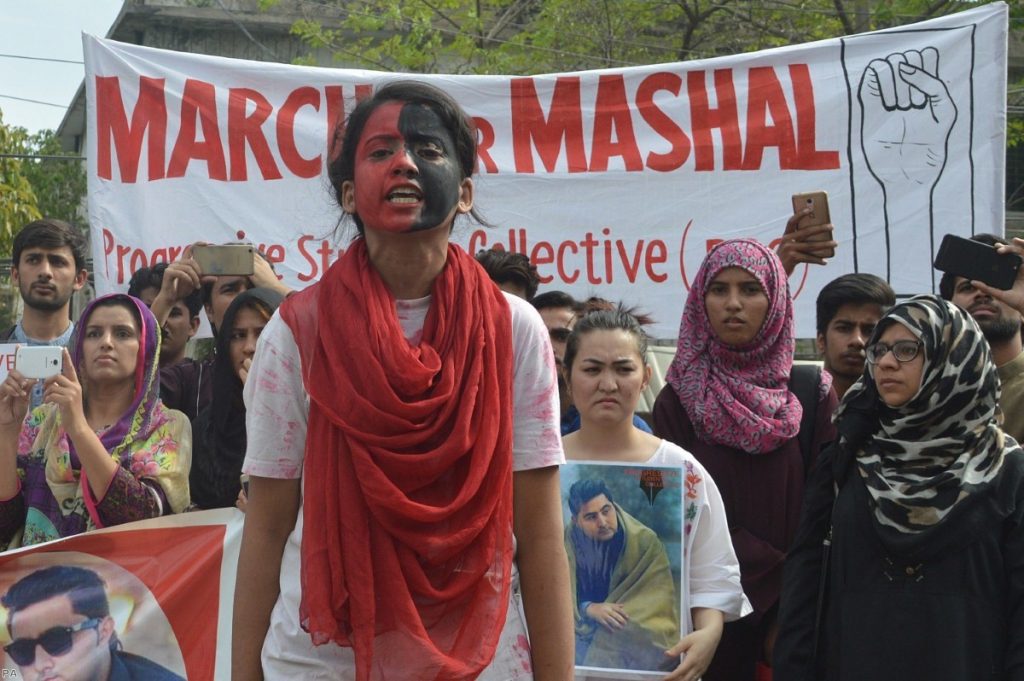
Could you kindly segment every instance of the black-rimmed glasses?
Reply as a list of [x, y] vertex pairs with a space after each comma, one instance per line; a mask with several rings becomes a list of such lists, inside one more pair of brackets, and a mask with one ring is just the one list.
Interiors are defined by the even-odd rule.
[[71, 648], [73, 644], [73, 633], [87, 629], [97, 628], [102, 622], [102, 618], [92, 618], [71, 626], [60, 626], [49, 629], [36, 638], [17, 638], [3, 648], [17, 665], [22, 666], [30, 665], [35, 661], [36, 647], [41, 646], [50, 656], [58, 656], [66, 654]]
[[910, 362], [918, 355], [923, 346], [923, 342], [918, 340], [900, 340], [891, 345], [880, 342], [874, 343], [866, 348], [866, 360], [872, 364], [877, 364], [885, 355], [891, 351], [898, 362], [903, 363]]

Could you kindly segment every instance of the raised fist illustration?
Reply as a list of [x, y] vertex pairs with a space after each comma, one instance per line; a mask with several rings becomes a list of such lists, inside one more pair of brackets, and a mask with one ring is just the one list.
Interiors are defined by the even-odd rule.
[[957, 109], [944, 82], [939, 77], [939, 53], [935, 48], [929, 47], [922, 50], [910, 50], [870, 61], [863, 74], [857, 94], [862, 108], [861, 140], [865, 159], [873, 176], [881, 183], [888, 200], [895, 197], [889, 192], [912, 191], [921, 185], [931, 189], [939, 179], [947, 159], [949, 137], [957, 116]]

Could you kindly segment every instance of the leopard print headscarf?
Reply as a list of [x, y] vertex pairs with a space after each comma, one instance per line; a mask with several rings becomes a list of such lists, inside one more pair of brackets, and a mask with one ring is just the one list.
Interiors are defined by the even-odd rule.
[[893, 307], [878, 324], [870, 342], [875, 344], [887, 326], [899, 322], [923, 343], [925, 356], [921, 387], [905, 405], [892, 409], [880, 401], [872, 376], [873, 365], [867, 363], [861, 379], [847, 392], [835, 416], [838, 422], [852, 406], [874, 395], [878, 425], [873, 437], [867, 437], [856, 456], [856, 464], [872, 499], [877, 523], [905, 534], [921, 533], [941, 523], [958, 503], [987, 488], [997, 476], [1007, 452], [1019, 447], [1014, 439], [1003, 432], [998, 407], [1000, 384], [987, 342], [972, 317], [948, 301], [922, 294]]

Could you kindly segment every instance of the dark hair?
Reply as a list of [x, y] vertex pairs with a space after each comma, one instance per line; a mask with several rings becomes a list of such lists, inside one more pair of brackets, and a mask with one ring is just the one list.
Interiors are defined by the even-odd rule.
[[578, 310], [578, 302], [569, 294], [558, 289], [553, 291], [547, 291], [533, 297], [531, 301], [535, 309], [540, 310], [552, 308], [568, 308], [573, 310], [574, 312]]
[[564, 365], [567, 379], [571, 377], [573, 363], [578, 352], [582, 336], [591, 332], [599, 330], [621, 330], [633, 335], [636, 340], [636, 348], [641, 360], [642, 365], [646, 367], [646, 354], [648, 346], [647, 336], [632, 310], [620, 306], [613, 310], [601, 310], [587, 314], [578, 320], [568, 338], [564, 358]]
[[17, 268], [20, 264], [20, 257], [23, 250], [27, 248], [40, 248], [52, 250], [68, 246], [72, 252], [76, 271], [86, 270], [86, 241], [83, 235], [68, 223], [61, 220], [50, 218], [44, 218], [30, 223], [21, 229], [15, 236], [13, 242], [12, 265]]
[[[141, 292], [150, 288], [161, 289], [165, 272], [170, 264], [161, 262], [149, 267], [138, 268], [129, 281], [128, 295], [141, 299]], [[198, 316], [203, 304], [200, 291], [195, 290], [182, 301], [187, 308], [191, 318]]]
[[[135, 322], [137, 330], [141, 337], [142, 331], [142, 320], [138, 309], [122, 296], [116, 295], [97, 300], [89, 311], [90, 317], [97, 310], [103, 307], [122, 307], [129, 310]], [[84, 318], [80, 320], [80, 324], [83, 334], [89, 319]], [[144, 304], [140, 299], [139, 303], [144, 306]]]
[[264, 301], [254, 297], [243, 300], [239, 305], [236, 311], [237, 318], [237, 312], [246, 309], [256, 312], [265, 322], [269, 321], [276, 309]]
[[496, 249], [478, 251], [475, 257], [478, 263], [484, 268], [491, 280], [497, 284], [512, 283], [524, 288], [526, 300], [532, 301], [540, 282], [540, 278], [536, 268], [525, 254], [513, 253]]
[[605, 482], [599, 479], [581, 479], [573, 483], [570, 488], [568, 498], [568, 502], [569, 508], [573, 516], [577, 514], [582, 506], [597, 496], [604, 494], [610, 502], [614, 502], [613, 497]]
[[566, 343], [571, 335], [571, 330], [563, 327], [559, 327], [555, 328], [549, 329], [549, 334], [551, 341]]
[[[942, 298], [951, 302], [955, 291], [955, 282], [958, 275], [948, 272], [944, 272], [940, 280], [939, 287], [939, 292]], [[985, 233], [979, 233], [970, 237], [971, 240], [991, 246], [1001, 245], [1005, 245], [1009, 243], [1006, 239], [993, 234]]]
[[109, 606], [103, 581], [94, 571], [80, 567], [61, 565], [56, 565], [34, 571], [13, 584], [0, 599], [0, 603], [8, 610], [7, 626], [12, 638], [11, 623], [16, 613], [33, 605], [58, 596], [67, 595], [71, 602], [73, 612], [89, 618], [101, 619], [109, 615]]
[[[359, 102], [346, 119], [340, 116], [333, 137], [335, 146], [340, 135], [341, 139], [340, 150], [331, 149], [331, 160], [328, 166], [328, 177], [334, 190], [336, 200], [339, 206], [343, 206], [343, 182], [354, 180], [356, 150], [363, 130], [371, 114], [380, 106], [388, 102], [401, 102], [426, 106], [435, 112], [453, 136], [457, 161], [461, 169], [461, 179], [469, 178], [473, 172], [476, 160], [476, 133], [468, 118], [456, 101], [443, 90], [420, 81], [394, 81], [377, 89], [372, 96]], [[351, 214], [352, 219], [361, 235], [364, 229], [363, 223], [357, 214]], [[477, 221], [484, 222], [476, 211], [472, 209], [471, 214]]]
[[824, 335], [830, 323], [842, 305], [849, 304], [876, 304], [881, 306], [884, 311], [895, 304], [895, 293], [886, 281], [875, 275], [866, 273], [845, 274], [832, 280], [821, 289], [816, 301], [816, 325], [818, 334]]
[[583, 316], [594, 312], [615, 310], [618, 306], [611, 301], [597, 296], [592, 296], [579, 303], [578, 312], [579, 316]]
[[[614, 311], [618, 309], [622, 309], [622, 305], [597, 296], [592, 296], [577, 305], [577, 320], [594, 312], [607, 311]], [[655, 320], [649, 315], [640, 311], [634, 307], [626, 308], [626, 312], [632, 315], [641, 326], [646, 326], [652, 324]]]

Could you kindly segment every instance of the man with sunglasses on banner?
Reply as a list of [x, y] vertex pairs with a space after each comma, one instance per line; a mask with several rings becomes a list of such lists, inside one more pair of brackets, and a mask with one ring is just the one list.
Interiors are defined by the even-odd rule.
[[22, 678], [28, 681], [40, 681], [59, 678], [64, 681], [183, 681], [182, 677], [145, 658], [122, 651], [109, 610], [109, 605], [102, 580], [93, 570], [70, 566], [51, 566], [31, 573], [12, 585], [0, 602], [7, 611], [7, 628], [12, 641], [3, 647], [8, 656], [18, 667]]

